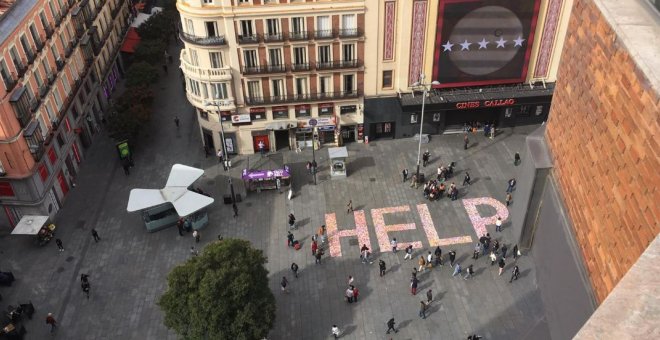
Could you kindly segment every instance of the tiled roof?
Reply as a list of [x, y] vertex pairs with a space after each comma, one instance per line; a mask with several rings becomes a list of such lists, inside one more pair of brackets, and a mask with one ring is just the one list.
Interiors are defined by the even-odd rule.
[[15, 4], [16, 0], [0, 0], [0, 16], [4, 15], [11, 7]]

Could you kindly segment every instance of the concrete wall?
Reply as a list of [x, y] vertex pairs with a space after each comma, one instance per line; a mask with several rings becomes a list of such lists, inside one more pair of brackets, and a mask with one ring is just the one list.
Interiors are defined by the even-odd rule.
[[652, 10], [648, 4], [641, 1], [576, 0], [569, 26], [547, 129], [547, 138], [552, 154], [554, 167], [553, 174], [558, 181], [561, 194], [569, 213], [581, 252], [585, 260], [592, 286], [600, 303], [604, 299], [660, 231], [660, 193], [657, 189], [660, 185], [660, 147], [658, 143], [660, 100], [658, 93], [657, 54], [659, 41], [657, 12], [646, 12], [644, 6]]

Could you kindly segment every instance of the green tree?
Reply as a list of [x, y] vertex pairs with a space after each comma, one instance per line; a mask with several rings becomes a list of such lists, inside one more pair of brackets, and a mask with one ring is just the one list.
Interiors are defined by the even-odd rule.
[[157, 68], [153, 66], [146, 62], [145, 61], [133, 63], [127, 70], [126, 83], [126, 87], [146, 86], [155, 83], [159, 76]]
[[247, 240], [228, 239], [223, 241], [218, 241], [207, 246], [199, 256], [193, 257], [185, 263], [174, 268], [168, 276], [168, 289], [161, 297], [158, 304], [165, 313], [165, 325], [174, 330], [184, 339], [260, 339], [266, 336], [273, 325], [275, 314], [275, 299], [268, 286], [268, 273], [264, 266], [267, 261], [261, 250], [252, 248]]
[[142, 41], [147, 40], [159, 40], [165, 42], [174, 32], [174, 23], [179, 20], [176, 16], [179, 14], [174, 10], [166, 10], [153, 15], [139, 27], [136, 29]]
[[166, 49], [165, 43], [161, 40], [143, 40], [136, 49], [134, 54], [134, 58], [135, 62], [146, 62], [153, 65], [159, 65], [164, 63], [165, 61], [164, 53]]

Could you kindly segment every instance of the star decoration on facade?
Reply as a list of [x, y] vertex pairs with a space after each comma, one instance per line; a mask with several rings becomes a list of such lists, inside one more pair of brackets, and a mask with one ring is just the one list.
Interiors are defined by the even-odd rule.
[[469, 50], [469, 46], [473, 43], [469, 43], [466, 38], [466, 40], [462, 43], [460, 44], [462, 48], [461, 47], [461, 51], [465, 50]]
[[514, 47], [519, 46], [523, 47], [522, 46], [522, 44], [525, 40], [526, 39], [522, 39], [521, 36], [518, 36], [518, 38], [512, 41], [514, 41]]
[[449, 41], [447, 41], [447, 43], [443, 45], [440, 45], [444, 47], [444, 51], [442, 52], [451, 51], [452, 51], [452, 47], [455, 45], [453, 44]]
[[497, 45], [496, 48], [501, 48], [499, 47], [505, 48], [505, 44], [507, 41], [508, 40], [504, 40], [503, 37], [500, 37], [500, 39], [496, 41]]
[[486, 41], [484, 37], [482, 40], [483, 41], [478, 42], [479, 46], [479, 49], [487, 49], [487, 45], [489, 44], [489, 41]]

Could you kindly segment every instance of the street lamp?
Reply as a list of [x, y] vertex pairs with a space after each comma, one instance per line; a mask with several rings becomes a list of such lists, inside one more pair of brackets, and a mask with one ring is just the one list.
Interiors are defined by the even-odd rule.
[[425, 77], [424, 73], [419, 75], [419, 81], [412, 84], [412, 87], [423, 87], [422, 106], [421, 112], [420, 127], [418, 148], [418, 152], [416, 172], [416, 180], [419, 181], [420, 168], [421, 150], [422, 138], [424, 117], [425, 105], [425, 99], [429, 90], [429, 88], [435, 85], [440, 85], [440, 81], [433, 81], [430, 83], [424, 83], [423, 81]]
[[[222, 138], [221, 144], [224, 158], [223, 161], [226, 165], [230, 165], [229, 157], [226, 146], [226, 142], [224, 133], [224, 129], [220, 109], [220, 105], [217, 99], [212, 102], [204, 102], [206, 106], [212, 105], [216, 107], [219, 121], [221, 128], [221, 140]], [[232, 180], [230, 175], [228, 181], [230, 185], [232, 204], [236, 204], [235, 194]]]

